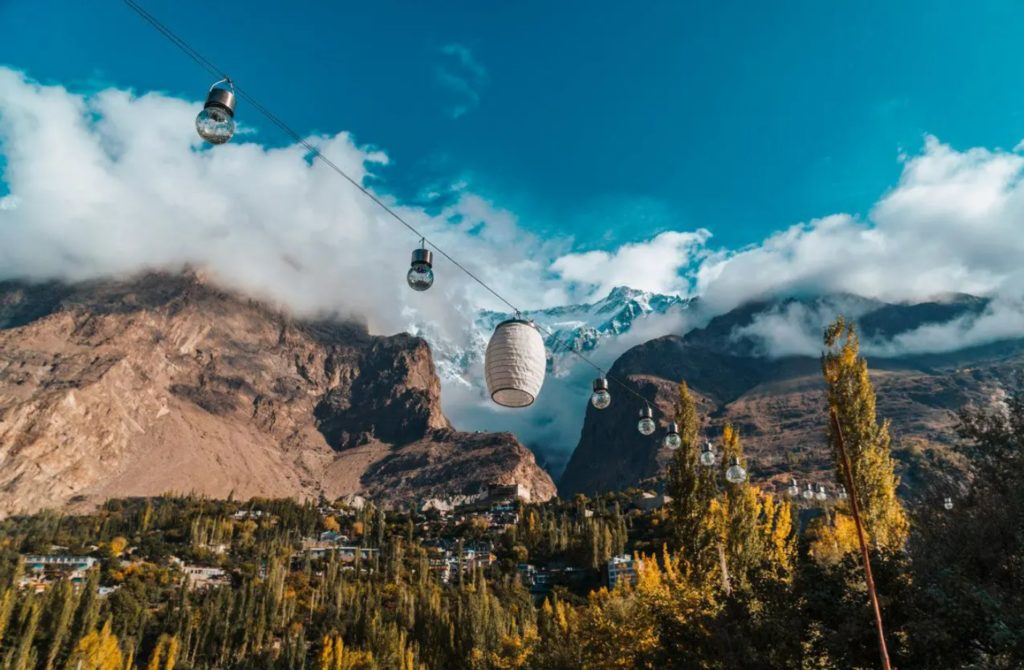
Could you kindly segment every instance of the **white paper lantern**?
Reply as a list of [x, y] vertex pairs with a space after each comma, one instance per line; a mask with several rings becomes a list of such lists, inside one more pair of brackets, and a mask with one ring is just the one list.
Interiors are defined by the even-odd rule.
[[488, 344], [485, 357], [485, 373], [488, 390], [494, 403], [508, 407], [527, 407], [534, 402], [543, 384], [545, 375], [546, 361], [544, 342], [537, 328], [530, 322], [518, 318], [499, 323]]

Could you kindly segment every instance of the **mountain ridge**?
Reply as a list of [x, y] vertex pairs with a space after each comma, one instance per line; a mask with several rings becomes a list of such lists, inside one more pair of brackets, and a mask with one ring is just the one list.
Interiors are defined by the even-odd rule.
[[537, 466], [532, 454], [509, 433], [464, 433], [455, 430], [440, 409], [440, 386], [427, 343], [411, 335], [371, 336], [361, 324], [293, 319], [256, 301], [220, 289], [196, 276], [153, 273], [127, 280], [105, 280], [72, 285], [0, 283], [0, 514], [46, 507], [92, 506], [113, 495], [154, 495], [170, 490], [198, 492], [213, 496], [284, 495], [303, 498], [360, 494], [386, 501], [452, 493], [473, 493], [487, 485], [520, 483], [533, 499], [546, 499], [556, 492], [549, 476]]
[[[759, 334], [771, 336], [770, 327], [758, 332], [752, 325], [778, 315], [818, 318], [817, 352], [821, 350], [819, 329], [835, 316], [837, 304], [857, 305], [855, 321], [867, 322], [865, 344], [884, 334], [887, 338], [981, 314], [991, 303], [986, 299], [961, 294], [948, 299], [901, 305], [854, 297], [794, 298], [750, 303], [709, 320], [705, 326], [681, 335], [664, 335], [627, 350], [613, 363], [610, 373], [629, 382], [660, 411], [662, 425], [672, 413], [678, 381], [685, 380], [696, 398], [705, 437], [715, 437], [727, 420], [740, 428], [755, 477], [781, 482], [790, 476], [820, 480], [828, 477], [829, 454], [824, 445], [824, 389], [818, 356], [805, 353], [770, 356]], [[997, 390], [1012, 382], [1014, 369], [1024, 363], [1024, 338], [1011, 338], [949, 351], [867, 356], [879, 398], [879, 416], [892, 418], [905, 495], [911, 495], [926, 477], [928, 467], [948, 467], [954, 411], [968, 403], [988, 403]], [[620, 393], [609, 409], [599, 412], [588, 405], [580, 437], [559, 484], [561, 495], [627, 487], [662, 472], [671, 454], [652, 438], [644, 438], [636, 432], [635, 405]], [[789, 337], [793, 329], [780, 331]]]

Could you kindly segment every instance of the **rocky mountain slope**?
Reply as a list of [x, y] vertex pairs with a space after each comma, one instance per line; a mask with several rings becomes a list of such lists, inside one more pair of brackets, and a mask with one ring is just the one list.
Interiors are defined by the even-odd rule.
[[0, 514], [68, 505], [86, 508], [108, 497], [196, 491], [211, 496], [341, 496], [358, 492], [384, 501], [444, 493], [474, 493], [484, 484], [523, 484], [535, 500], [554, 495], [553, 482], [512, 434], [458, 433], [439, 409], [440, 386], [427, 343], [413, 336], [374, 337], [353, 323], [295, 321], [261, 304], [214, 288], [197, 277], [153, 274], [125, 282], [32, 285], [0, 283]]
[[[824, 441], [825, 401], [818, 356], [821, 327], [839, 311], [857, 319], [878, 395], [880, 416], [890, 418], [905, 494], [910, 496], [934, 468], [954, 466], [948, 448], [953, 440], [954, 411], [965, 404], [990, 402], [1024, 365], [1024, 339], [1011, 339], [939, 354], [900, 353], [885, 344], [926, 327], [974, 317], [986, 309], [987, 301], [969, 296], [954, 296], [915, 305], [895, 305], [848, 296], [835, 296], [827, 299], [782, 301], [747, 305], [711, 320], [706, 327], [681, 336], [660, 337], [628, 350], [613, 365], [610, 374], [628, 380], [657, 407], [663, 429], [671, 413], [679, 380], [686, 380], [695, 394], [704, 420], [704, 437], [715, 438], [727, 420], [739, 426], [755, 478], [785, 482], [790, 475], [828, 482], [829, 453]], [[608, 409], [599, 412], [588, 405], [579, 442], [560, 482], [561, 495], [627, 487], [662, 471], [671, 453], [659, 444], [664, 430], [646, 439], [636, 431], [638, 401], [619, 392]]]

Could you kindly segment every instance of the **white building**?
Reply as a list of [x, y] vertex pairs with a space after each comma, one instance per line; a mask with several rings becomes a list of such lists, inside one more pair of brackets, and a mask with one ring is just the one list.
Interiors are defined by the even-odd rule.
[[37, 591], [44, 591], [48, 585], [61, 580], [67, 580], [78, 586], [85, 582], [88, 571], [98, 563], [97, 558], [86, 556], [56, 555], [25, 555], [24, 560], [26, 574], [21, 578], [19, 585], [24, 588], [31, 588]]
[[607, 565], [609, 589], [614, 589], [620, 581], [625, 580], [631, 585], [635, 585], [637, 580], [637, 572], [642, 566], [642, 561], [637, 560], [632, 556], [624, 553], [623, 555], [615, 556], [608, 560]]
[[195, 589], [201, 589], [213, 586], [225, 584], [229, 583], [229, 578], [223, 569], [215, 567], [211, 567], [191, 565], [184, 565], [183, 570], [188, 580], [189, 587]]

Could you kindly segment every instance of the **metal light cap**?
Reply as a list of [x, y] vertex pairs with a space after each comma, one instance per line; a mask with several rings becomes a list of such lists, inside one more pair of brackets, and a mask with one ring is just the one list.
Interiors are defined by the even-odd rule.
[[234, 91], [226, 88], [217, 87], [210, 90], [208, 94], [204, 108], [209, 108], [214, 107], [222, 109], [232, 116], [234, 115], [234, 111], [236, 100]]
[[608, 380], [602, 377], [594, 379], [592, 387], [594, 392], [608, 391], [609, 387]]
[[653, 418], [653, 413], [652, 409], [648, 406], [648, 407], [641, 408], [639, 415], [642, 418]]
[[424, 248], [419, 248], [412, 251], [412, 264], [424, 264], [428, 267], [432, 267], [432, 258], [433, 256], [432, 251]]
[[668, 424], [668, 428], [667, 430], [668, 434], [678, 434], [679, 428], [677, 422], [673, 421]]

